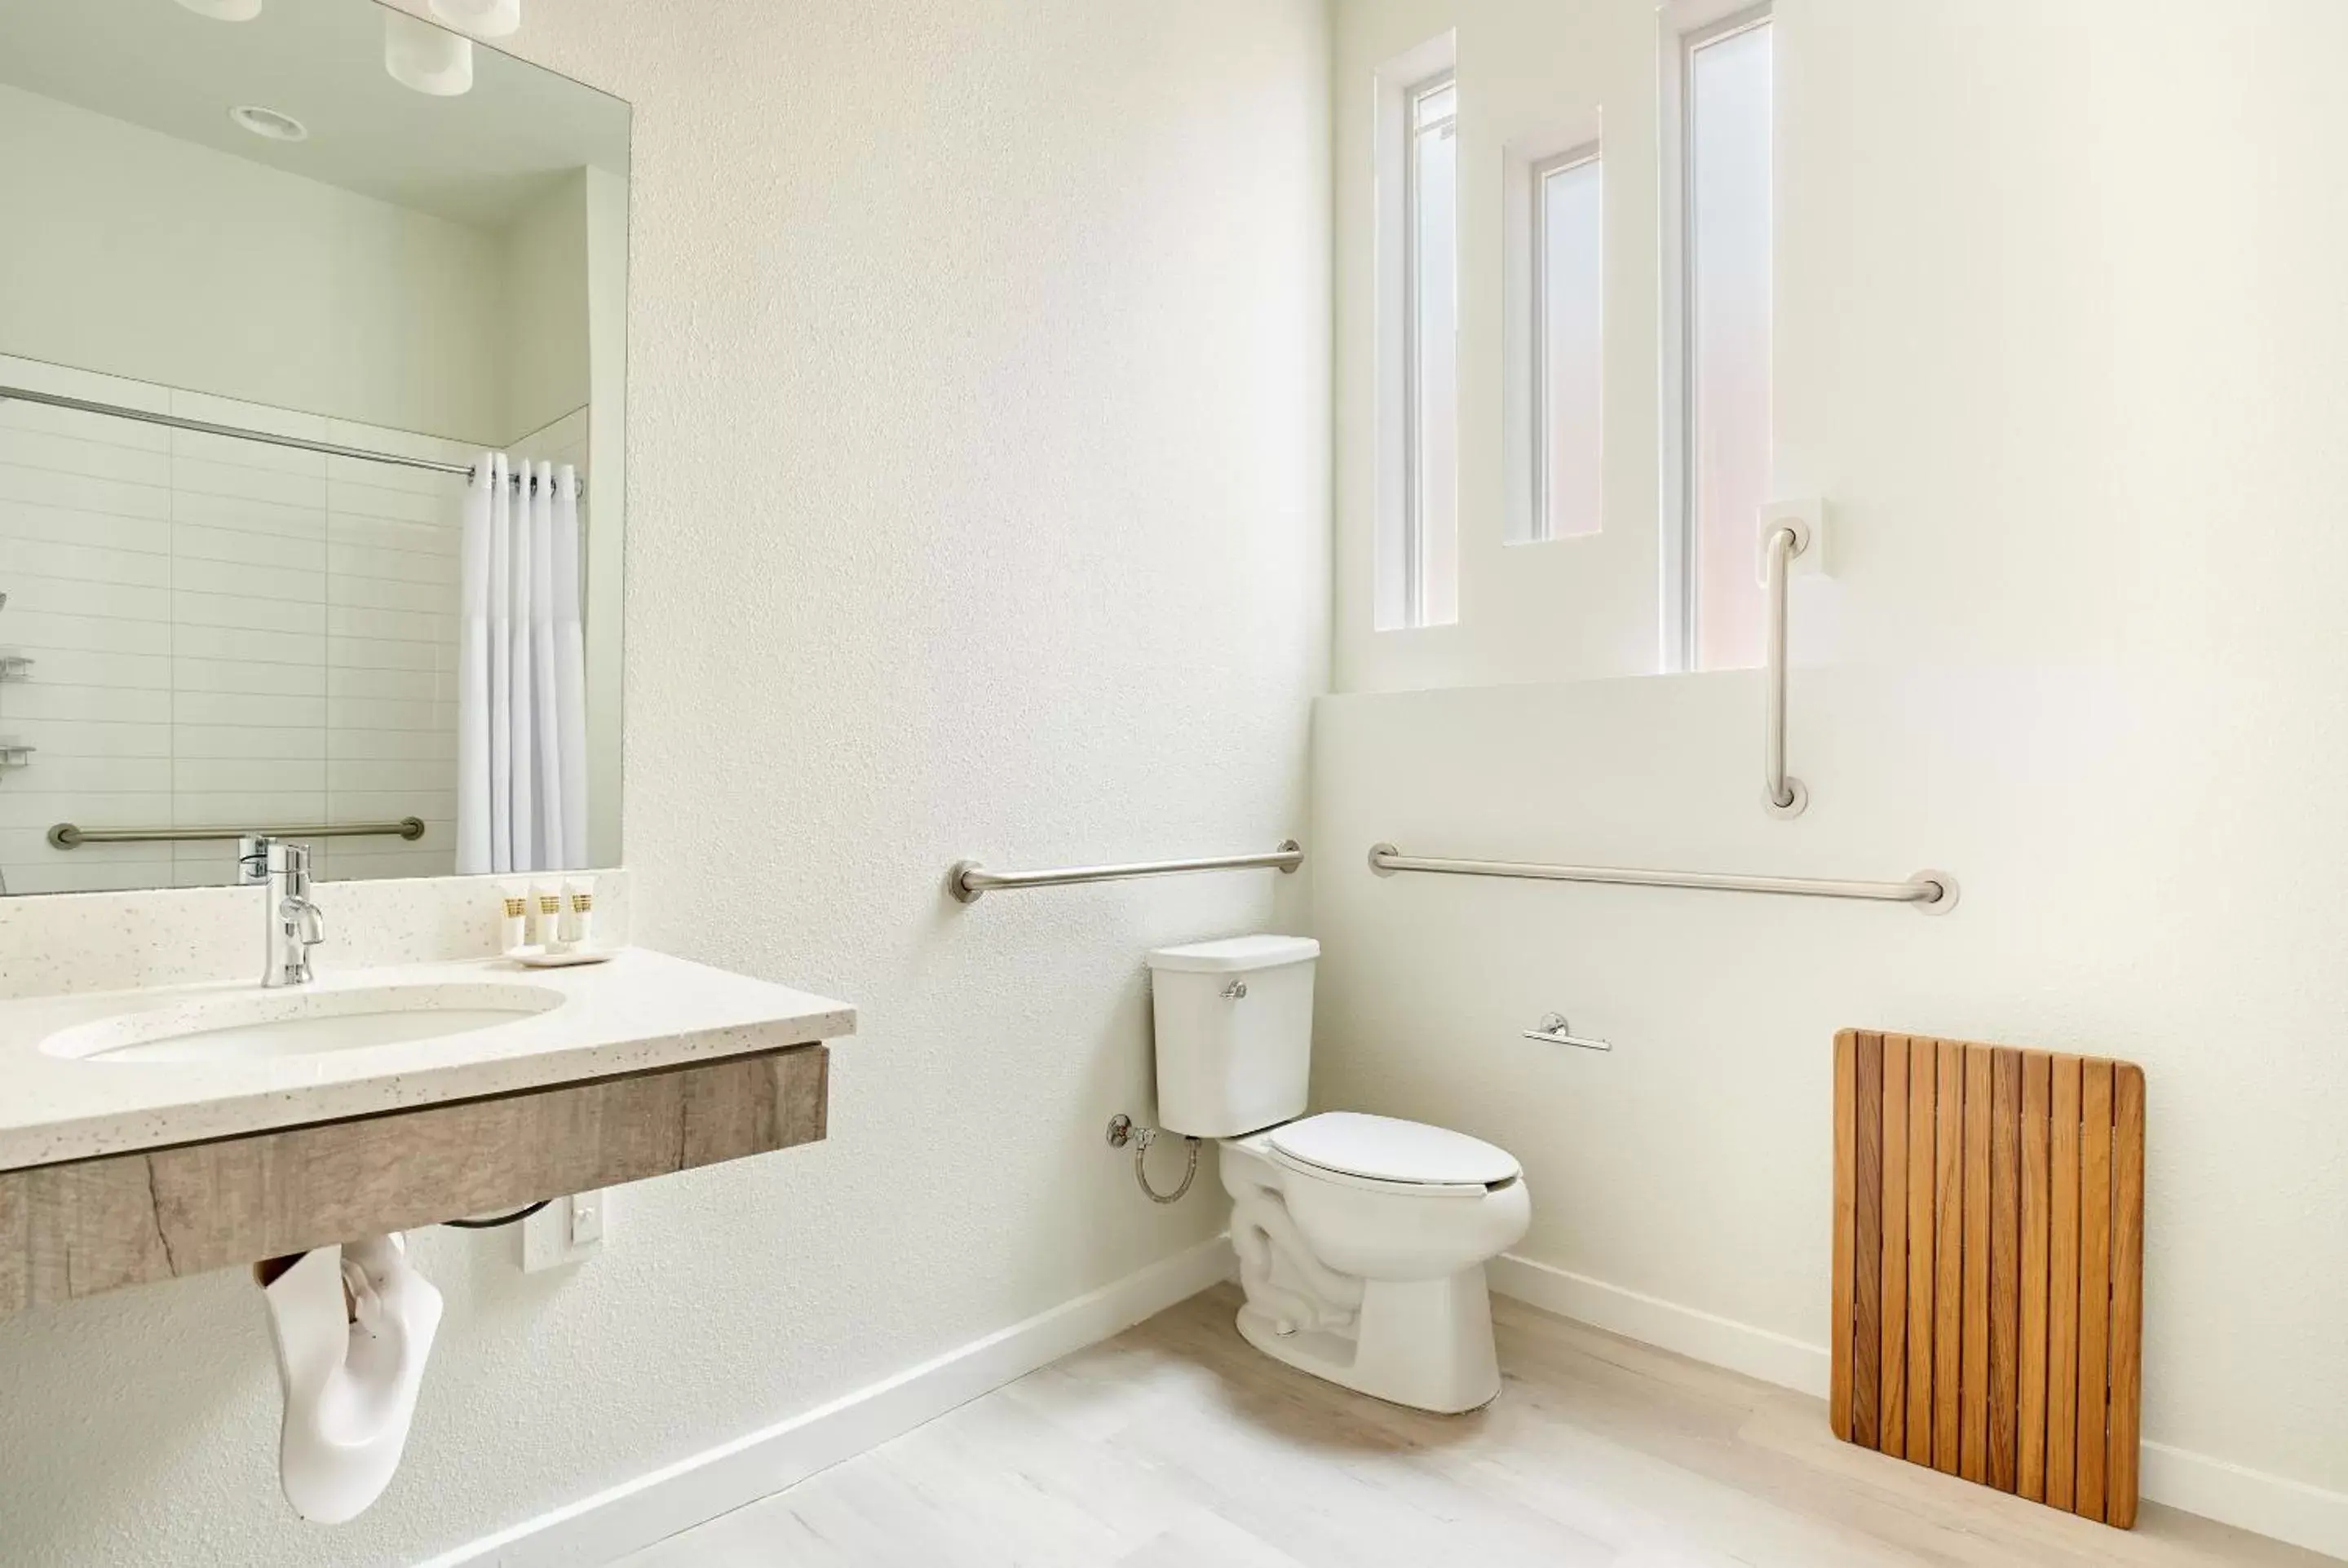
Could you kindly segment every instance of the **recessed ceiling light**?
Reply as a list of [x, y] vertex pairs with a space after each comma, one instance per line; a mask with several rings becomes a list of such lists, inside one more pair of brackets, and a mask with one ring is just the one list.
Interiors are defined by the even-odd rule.
[[229, 118], [242, 128], [266, 139], [282, 142], [298, 142], [307, 139], [309, 132], [305, 125], [292, 117], [262, 106], [239, 106], [229, 110]]
[[191, 12], [216, 20], [237, 22], [252, 20], [262, 12], [263, 0], [179, 0], [179, 4]]

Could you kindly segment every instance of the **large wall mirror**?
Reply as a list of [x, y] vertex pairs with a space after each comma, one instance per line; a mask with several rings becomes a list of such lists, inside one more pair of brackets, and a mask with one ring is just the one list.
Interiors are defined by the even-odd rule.
[[12, 894], [236, 882], [239, 835], [259, 831], [310, 840], [318, 874], [340, 879], [617, 864], [620, 849], [620, 632], [629, 111], [625, 103], [374, 0], [75, 0], [0, 6], [0, 877]]

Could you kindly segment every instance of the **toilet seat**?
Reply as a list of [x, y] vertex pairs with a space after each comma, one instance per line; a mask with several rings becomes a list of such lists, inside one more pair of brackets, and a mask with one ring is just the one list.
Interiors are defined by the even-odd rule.
[[1339, 1111], [1311, 1116], [1271, 1129], [1264, 1138], [1265, 1150], [1276, 1163], [1302, 1176], [1368, 1190], [1406, 1192], [1418, 1195], [1478, 1198], [1521, 1175], [1519, 1162], [1499, 1147], [1451, 1130], [1401, 1119]]

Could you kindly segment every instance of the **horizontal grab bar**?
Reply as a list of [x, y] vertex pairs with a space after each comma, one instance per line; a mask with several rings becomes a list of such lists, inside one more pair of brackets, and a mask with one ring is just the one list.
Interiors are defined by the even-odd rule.
[[1017, 872], [989, 872], [974, 860], [961, 860], [948, 870], [947, 889], [962, 903], [975, 903], [985, 892], [1086, 884], [1165, 875], [1220, 870], [1270, 868], [1291, 874], [1303, 863], [1303, 852], [1297, 841], [1289, 838], [1275, 852]]
[[1942, 914], [1955, 906], [1960, 893], [1955, 878], [1945, 872], [1921, 871], [1904, 882], [1805, 878], [1403, 856], [1393, 844], [1374, 845], [1368, 857], [1370, 867], [1380, 876], [1411, 872], [1861, 900], [1906, 904], [1926, 914]]
[[257, 832], [282, 838], [313, 838], [355, 836], [395, 836], [412, 841], [424, 837], [427, 827], [423, 819], [411, 815], [396, 822], [329, 825], [300, 825], [266, 827], [85, 828], [71, 823], [57, 823], [47, 831], [47, 841], [57, 849], [69, 849], [87, 845], [116, 843], [171, 843], [236, 839]]

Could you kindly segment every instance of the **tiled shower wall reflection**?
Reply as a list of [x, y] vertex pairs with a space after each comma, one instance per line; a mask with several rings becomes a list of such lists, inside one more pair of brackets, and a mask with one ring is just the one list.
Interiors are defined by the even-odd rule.
[[[337, 878], [448, 875], [454, 848], [457, 595], [462, 477], [324, 456], [9, 401], [0, 413], [0, 649], [33, 660], [23, 679], [0, 682], [0, 736], [36, 748], [28, 766], [0, 773], [0, 872], [14, 893], [232, 882], [232, 843], [96, 845], [59, 852], [46, 841], [51, 825], [239, 826], [425, 819], [422, 841], [387, 836], [322, 840], [315, 845], [323, 876]], [[462, 462], [475, 450], [456, 443], [0, 357], [0, 382], [362, 447]]]

